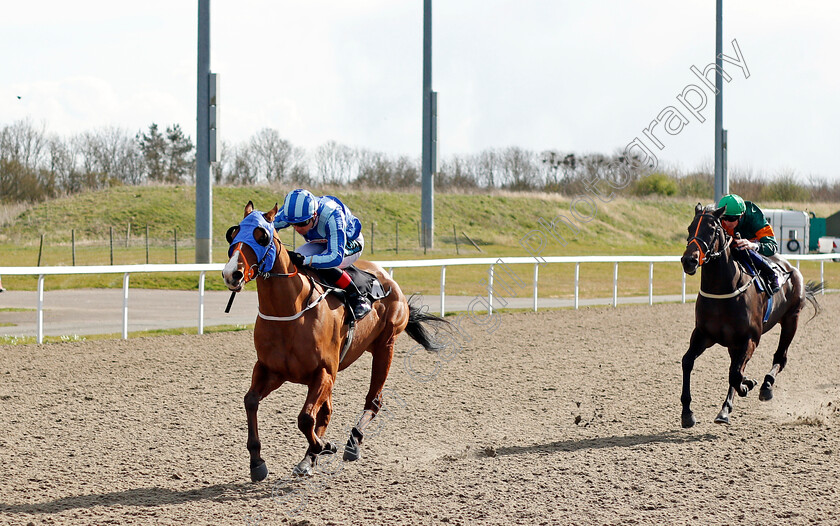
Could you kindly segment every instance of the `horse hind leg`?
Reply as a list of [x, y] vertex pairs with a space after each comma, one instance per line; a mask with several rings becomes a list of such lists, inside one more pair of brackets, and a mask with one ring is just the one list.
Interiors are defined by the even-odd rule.
[[773, 356], [773, 364], [770, 371], [765, 377], [760, 389], [759, 395], [759, 399], [763, 401], [770, 401], [773, 397], [773, 387], [776, 375], [784, 369], [787, 361], [787, 351], [797, 330], [799, 313], [784, 318], [780, 323], [781, 329], [779, 344], [776, 351]]
[[[306, 400], [298, 418], [298, 427], [307, 439], [309, 445], [303, 460], [293, 469], [293, 475], [306, 476], [312, 475], [319, 455], [327, 449], [316, 429], [323, 435], [325, 431], [332, 405], [327, 403], [331, 398], [334, 382], [334, 378], [323, 367], [310, 383]], [[316, 426], [319, 422], [316, 416], [321, 418], [321, 426]]]
[[268, 470], [264, 460], [260, 457], [261, 443], [259, 439], [257, 413], [260, 401], [283, 383], [283, 379], [275, 373], [269, 370], [258, 361], [253, 368], [251, 387], [244, 397], [244, 403], [247, 417], [248, 433], [247, 447], [250, 457], [250, 475], [253, 482], [261, 481], [267, 477]]
[[[395, 333], [387, 336], [382, 335], [373, 342], [373, 355], [370, 388], [366, 397], [363, 411], [357, 423], [350, 431], [350, 435], [344, 449], [343, 459], [347, 461], [355, 461], [361, 457], [361, 443], [366, 433], [371, 434], [366, 428], [377, 415], [383, 405], [382, 394], [383, 388], [389, 372], [394, 353]], [[374, 434], [377, 434], [382, 429], [381, 423]]]

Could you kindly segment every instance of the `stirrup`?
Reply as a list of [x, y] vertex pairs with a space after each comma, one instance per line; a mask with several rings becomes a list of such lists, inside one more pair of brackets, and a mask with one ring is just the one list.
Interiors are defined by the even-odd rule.
[[366, 297], [359, 296], [352, 298], [348, 298], [348, 304], [355, 320], [357, 321], [363, 318], [373, 309]]
[[766, 275], [762, 276], [764, 283], [768, 293], [773, 295], [780, 291], [780, 287], [778, 277], [774, 271], [772, 277]]

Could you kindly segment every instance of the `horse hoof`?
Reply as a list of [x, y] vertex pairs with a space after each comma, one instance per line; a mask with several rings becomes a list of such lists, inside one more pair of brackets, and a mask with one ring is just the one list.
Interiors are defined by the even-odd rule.
[[681, 423], [683, 428], [689, 428], [693, 427], [696, 423], [696, 419], [692, 412], [687, 414], [683, 414], [681, 418]]
[[760, 391], [759, 396], [759, 400], [764, 401], [768, 401], [772, 399], [773, 397], [773, 390], [770, 388], [762, 388]]
[[330, 442], [326, 442], [323, 449], [319, 454], [323, 455], [324, 454], [333, 454], [337, 453], [337, 446], [334, 444]]
[[268, 470], [264, 461], [258, 465], [250, 469], [250, 474], [252, 482], [258, 482], [264, 480], [268, 474]]
[[359, 444], [354, 444], [352, 440], [348, 440], [347, 444], [345, 446], [343, 456], [343, 460], [348, 461], [354, 461], [358, 460], [361, 456], [361, 450]]
[[361, 451], [360, 447], [363, 437], [363, 433], [354, 427], [346, 444], [344, 449], [343, 460], [348, 461], [357, 461], [361, 456]]
[[724, 415], [719, 415], [715, 418], [714, 422], [718, 424], [724, 424], [729, 425], [730, 423], [729, 417]]
[[307, 457], [302, 460], [292, 471], [293, 476], [303, 477], [306, 476], [311, 476], [313, 473], [313, 468], [312, 461]]

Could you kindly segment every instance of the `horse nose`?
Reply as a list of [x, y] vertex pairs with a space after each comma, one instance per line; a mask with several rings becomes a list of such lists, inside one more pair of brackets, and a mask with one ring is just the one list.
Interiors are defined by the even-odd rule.
[[243, 277], [243, 273], [241, 271], [237, 270], [232, 274], [232, 278], [235, 282], [239, 282]]
[[690, 254], [684, 254], [681, 259], [681, 262], [685, 273], [691, 275], [695, 273], [697, 268], [699, 265], [699, 259], [696, 253]]

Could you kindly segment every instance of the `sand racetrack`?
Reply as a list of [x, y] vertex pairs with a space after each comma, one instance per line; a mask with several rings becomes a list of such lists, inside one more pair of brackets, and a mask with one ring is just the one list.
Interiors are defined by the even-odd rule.
[[[306, 444], [295, 423], [306, 392], [302, 386], [285, 384], [260, 404], [260, 430], [270, 478], [256, 485], [249, 480], [243, 396], [248, 387], [254, 354], [251, 332], [0, 347], [0, 524], [335, 524], [840, 524], [840, 411], [840, 352], [836, 341], [840, 319], [840, 294], [822, 296], [823, 313], [807, 325], [801, 324], [771, 402], [759, 402], [757, 390], [735, 401], [731, 427], [712, 423], [726, 392], [728, 354], [715, 346], [699, 358], [693, 377], [693, 407], [699, 424], [690, 430], [680, 429], [680, 361], [693, 326], [693, 304], [611, 307], [515, 314], [493, 314], [498, 326], [493, 332], [470, 322], [463, 325], [472, 338], [450, 362], [437, 362], [435, 355], [416, 355], [414, 369], [430, 376], [424, 383], [406, 371], [405, 360], [414, 343], [402, 334], [387, 386], [391, 390], [377, 428], [366, 437], [361, 461], [328, 463], [313, 478], [288, 482], [292, 467], [302, 458]], [[367, 355], [338, 376], [328, 438], [343, 444], [361, 408], [368, 383], [370, 360]], [[763, 340], [747, 369], [748, 376], [761, 379], [769, 369], [780, 329], [774, 328]]]

